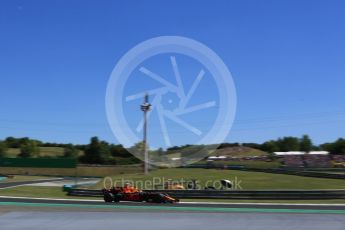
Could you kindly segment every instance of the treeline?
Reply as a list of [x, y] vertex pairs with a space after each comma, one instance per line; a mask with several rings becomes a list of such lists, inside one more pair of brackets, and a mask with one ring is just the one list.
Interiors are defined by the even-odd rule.
[[312, 141], [308, 135], [304, 135], [300, 138], [294, 137], [288, 137], [278, 138], [277, 140], [273, 140], [267, 141], [261, 144], [253, 143], [225, 143], [221, 144], [219, 148], [223, 148], [233, 146], [242, 146], [249, 147], [261, 150], [270, 153], [276, 152], [299, 151], [307, 152], [314, 151], [327, 151], [331, 154], [345, 154], [345, 139], [340, 138], [334, 142], [321, 144], [322, 145], [314, 145]]
[[110, 144], [105, 141], [101, 141], [96, 137], [92, 137], [89, 144], [81, 147], [84, 153], [83, 155], [78, 158], [81, 163], [98, 164], [131, 164], [140, 163], [140, 160], [135, 157], [126, 150], [122, 145], [118, 145]]
[[[229, 147], [249, 147], [261, 150], [265, 152], [271, 153], [276, 152], [299, 151], [307, 152], [314, 151], [327, 151], [333, 154], [345, 154], [345, 139], [340, 138], [334, 142], [330, 143], [326, 143], [319, 145], [314, 145], [311, 139], [308, 135], [304, 135], [300, 138], [296, 137], [288, 137], [278, 138], [277, 140], [273, 140], [267, 141], [261, 144], [255, 143], [223, 143], [219, 145], [218, 149], [221, 149]], [[176, 152], [182, 152], [187, 149], [191, 149], [191, 147], [197, 148], [198, 146], [189, 145], [185, 145], [181, 146], [175, 146], [167, 149], [167, 151]], [[200, 147], [206, 147], [204, 146], [199, 146]]]
[[[40, 157], [40, 147], [59, 147], [64, 149], [62, 157], [69, 158], [77, 158], [80, 163], [91, 164], [129, 164], [140, 163], [140, 161], [126, 150], [122, 145], [115, 145], [101, 140], [97, 137], [92, 137], [89, 144], [83, 145], [64, 144], [54, 143], [48, 143], [28, 138], [19, 138], [9, 137], [0, 142], [0, 157], [7, 157], [9, 148], [15, 148], [20, 150], [18, 157]], [[218, 146], [218, 149], [229, 147], [239, 147], [241, 146], [255, 148], [270, 153], [276, 152], [297, 151], [302, 151], [306, 152], [320, 150], [328, 151], [332, 154], [345, 154], [345, 139], [341, 138], [331, 143], [326, 143], [319, 145], [314, 145], [308, 135], [305, 135], [300, 138], [294, 137], [285, 137], [274, 140], [267, 141], [261, 144], [253, 143], [223, 143]], [[200, 145], [184, 145], [182, 146], [174, 146], [166, 150], [161, 149], [149, 151], [154, 154], [162, 156], [179, 152], [182, 157], [192, 154], [197, 151], [214, 146]], [[140, 150], [140, 143], [132, 147]]]
[[28, 158], [29, 157], [40, 157], [41, 147], [59, 147], [64, 149], [62, 156], [54, 156], [56, 157], [73, 158], [77, 158], [80, 163], [91, 164], [130, 164], [139, 163], [140, 161], [129, 153], [122, 145], [117, 145], [108, 143], [104, 141], [99, 140], [98, 137], [92, 137], [89, 144], [85, 145], [62, 144], [58, 143], [46, 143], [41, 141], [28, 138], [19, 138], [9, 137], [4, 140], [0, 142], [0, 157], [5, 157], [9, 155], [8, 152], [10, 148], [19, 149], [19, 153], [18, 157]]

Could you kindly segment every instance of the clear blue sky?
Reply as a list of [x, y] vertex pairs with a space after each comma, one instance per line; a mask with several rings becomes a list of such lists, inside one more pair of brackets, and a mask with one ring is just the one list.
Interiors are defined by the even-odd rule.
[[112, 69], [121, 56], [138, 43], [155, 36], [176, 35], [196, 39], [213, 49], [224, 61], [231, 71], [236, 85], [238, 100], [236, 120], [227, 142], [259, 142], [284, 136], [308, 134], [318, 143], [332, 141], [345, 135], [345, 1], [292, 0], [184, 1], [138, 1], [38, 0], [1, 0], [0, 8], [0, 139], [10, 136], [21, 137], [25, 136], [53, 142], [87, 143], [92, 135], [111, 142], [117, 142], [108, 126], [105, 111], [105, 89]]

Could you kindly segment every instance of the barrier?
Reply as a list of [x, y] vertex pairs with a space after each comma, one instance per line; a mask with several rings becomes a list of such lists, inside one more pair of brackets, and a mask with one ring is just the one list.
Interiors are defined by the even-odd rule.
[[76, 159], [70, 158], [0, 158], [0, 167], [18, 167], [39, 168], [76, 168], [77, 163]]
[[[185, 199], [239, 199], [276, 200], [293, 200], [332, 199], [345, 199], [345, 190], [145, 190], [145, 191], [166, 193], [176, 198]], [[100, 190], [73, 189], [69, 189], [68, 195], [74, 196], [93, 197], [103, 197], [102, 191]]]

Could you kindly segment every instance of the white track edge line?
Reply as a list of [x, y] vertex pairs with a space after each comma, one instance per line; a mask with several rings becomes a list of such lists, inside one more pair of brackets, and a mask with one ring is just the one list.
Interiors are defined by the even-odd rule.
[[[208, 204], [215, 205], [219, 204], [224, 205], [257, 205], [268, 206], [272, 205], [283, 206], [336, 206], [334, 207], [340, 206], [344, 206], [345, 208], [345, 204], [311, 204], [305, 203], [307, 204], [299, 203], [249, 203], [251, 202], [245, 203], [239, 203], [233, 202], [235, 203], [225, 202], [180, 202], [178, 203], [185, 204]], [[21, 199], [43, 200], [60, 201], [75, 201], [96, 202], [104, 202], [103, 200], [89, 199], [73, 199], [53, 198], [45, 198], [25, 197], [5, 196], [0, 196], [0, 198]]]

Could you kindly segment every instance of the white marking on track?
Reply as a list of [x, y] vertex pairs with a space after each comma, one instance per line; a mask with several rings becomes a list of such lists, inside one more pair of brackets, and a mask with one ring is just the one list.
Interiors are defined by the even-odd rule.
[[[225, 202], [178, 202], [181, 204], [208, 204], [215, 205], [219, 204], [224, 205], [256, 205], [269, 206], [273, 205], [284, 206], [336, 206], [345, 207], [345, 204], [311, 204], [305, 203], [307, 204], [301, 203], [249, 203], [251, 202], [247, 203]], [[76, 199], [70, 198], [72, 199], [65, 198], [67, 199], [61, 198], [43, 198], [27, 197], [7, 196], [0, 196], [0, 198], [21, 199], [43, 200], [60, 201], [75, 201], [96, 202], [104, 202], [103, 200], [99, 199]], [[125, 202], [127, 201], [123, 201], [121, 202]], [[134, 202], [130, 202], [128, 203], [132, 203]]]

